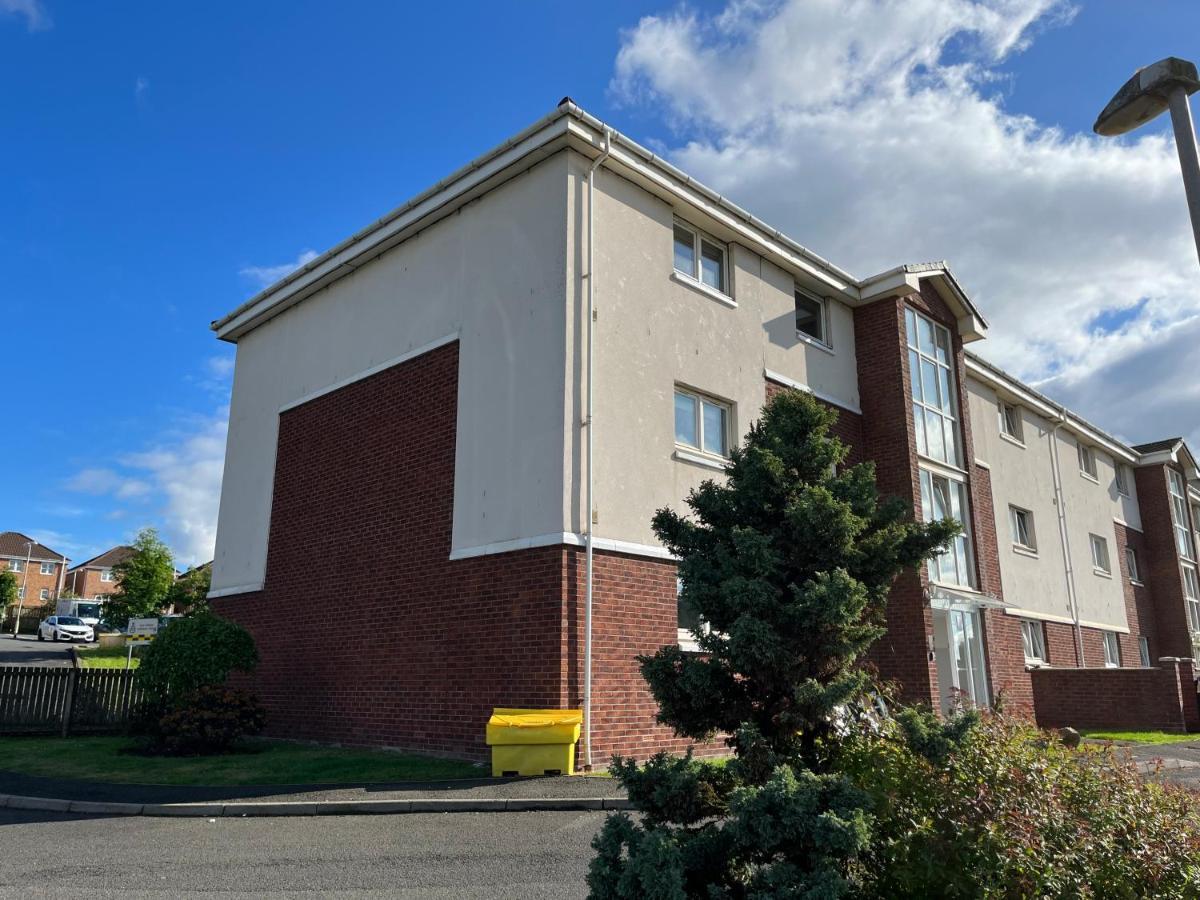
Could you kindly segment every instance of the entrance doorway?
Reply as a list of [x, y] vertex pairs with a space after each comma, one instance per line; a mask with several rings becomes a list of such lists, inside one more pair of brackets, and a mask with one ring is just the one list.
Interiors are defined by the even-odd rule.
[[953, 608], [933, 610], [934, 642], [938, 674], [940, 703], [943, 713], [947, 713], [957, 706], [987, 707], [989, 703], [985, 662], [982, 642], [980, 617], [977, 608]]

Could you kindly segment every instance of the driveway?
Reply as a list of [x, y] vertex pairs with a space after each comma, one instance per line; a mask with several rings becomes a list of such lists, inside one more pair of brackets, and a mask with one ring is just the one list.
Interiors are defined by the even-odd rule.
[[314, 896], [448, 898], [566, 898], [586, 896], [585, 875], [592, 853], [590, 842], [608, 814], [599, 812], [453, 813], [394, 816], [231, 819], [105, 818], [0, 810], [0, 897], [231, 896]]
[[40, 642], [33, 635], [23, 635], [15, 638], [9, 633], [0, 636], [0, 665], [59, 666], [68, 666], [72, 664], [67, 643]]

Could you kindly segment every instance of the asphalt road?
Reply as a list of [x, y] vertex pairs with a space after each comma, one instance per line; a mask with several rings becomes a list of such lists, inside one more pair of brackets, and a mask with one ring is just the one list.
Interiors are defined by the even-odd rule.
[[569, 898], [586, 896], [585, 875], [592, 852], [589, 843], [608, 813], [451, 813], [390, 816], [230, 819], [102, 818], [0, 810], [0, 897], [189, 897], [218, 893], [240, 895], [443, 898]]
[[[39, 642], [34, 635], [22, 635], [14, 639], [11, 633], [0, 635], [0, 665], [71, 666], [71, 661], [68, 649], [70, 645], [65, 642], [57, 643], [50, 641]], [[84, 644], [80, 646], [94, 646]]]

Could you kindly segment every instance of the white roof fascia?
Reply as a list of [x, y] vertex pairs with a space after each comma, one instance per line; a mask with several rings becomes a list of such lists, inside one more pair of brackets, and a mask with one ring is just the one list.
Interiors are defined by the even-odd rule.
[[969, 355], [964, 355], [966, 369], [972, 376], [1018, 401], [1051, 421], [1063, 421], [1067, 430], [1106, 450], [1115, 458], [1128, 463], [1138, 463], [1146, 459], [1131, 448], [1096, 428], [1064, 407], [1054, 403], [1012, 377]]

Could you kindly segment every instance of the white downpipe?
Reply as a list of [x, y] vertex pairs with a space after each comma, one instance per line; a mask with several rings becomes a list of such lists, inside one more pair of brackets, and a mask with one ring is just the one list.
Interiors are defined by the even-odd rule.
[[1084, 649], [1076, 591], [1074, 570], [1070, 545], [1065, 502], [1057, 442], [1058, 431], [1066, 424], [1066, 412], [1060, 409], [1059, 420], [1051, 431], [1049, 441], [1052, 465], [1052, 471], [1060, 539], [1063, 551], [1067, 589], [1075, 635], [1077, 666], [1081, 668], [1085, 666]]
[[585, 532], [585, 627], [584, 666], [584, 736], [585, 765], [589, 770], [592, 765], [592, 691], [593, 547], [594, 474], [593, 469], [594, 431], [593, 425], [594, 403], [593, 335], [595, 316], [594, 219], [594, 184], [597, 171], [611, 153], [611, 130], [605, 128], [603, 152], [591, 163], [588, 171], [587, 212], [587, 289], [586, 386], [586, 414], [583, 424], [587, 436]]

